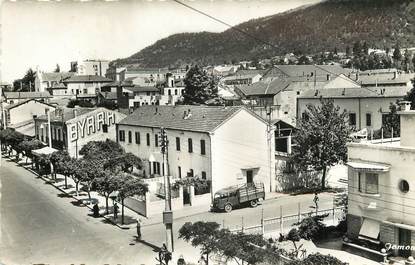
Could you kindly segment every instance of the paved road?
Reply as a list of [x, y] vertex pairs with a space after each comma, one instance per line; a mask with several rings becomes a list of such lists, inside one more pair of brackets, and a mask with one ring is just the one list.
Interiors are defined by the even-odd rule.
[[34, 264], [38, 263], [55, 264], [142, 264], [153, 259], [155, 255], [150, 247], [136, 243], [132, 231], [123, 230], [104, 223], [99, 219], [88, 217], [86, 208], [73, 205], [73, 198], [62, 198], [60, 192], [40, 179], [36, 179], [34, 175], [12, 163], [3, 161], [3, 165], [0, 169], [0, 221], [1, 225], [0, 244], [0, 264]]
[[[0, 263], [9, 264], [31, 264], [35, 263], [60, 264], [155, 264], [154, 259], [156, 255], [153, 251], [152, 244], [160, 246], [165, 239], [164, 224], [147, 225], [142, 228], [143, 239], [150, 245], [135, 242], [134, 230], [122, 230], [110, 224], [103, 223], [101, 219], [96, 219], [88, 216], [86, 208], [73, 205], [74, 199], [65, 197], [56, 189], [23, 168], [19, 167], [14, 163], [4, 161], [0, 170], [0, 221], [1, 225], [0, 244]], [[206, 221], [214, 221], [231, 228], [240, 226], [243, 218], [244, 225], [248, 226], [258, 224], [263, 211], [265, 218], [279, 216], [281, 204], [284, 214], [296, 214], [299, 201], [303, 211], [308, 210], [312, 204], [313, 195], [292, 196], [266, 201], [256, 208], [247, 208], [235, 210], [230, 213], [202, 213], [176, 219], [174, 223], [176, 258], [181, 254], [196, 262], [198, 257], [198, 251], [185, 242], [177, 239], [178, 230], [185, 222]], [[320, 199], [320, 208], [328, 208], [332, 207], [332, 194], [321, 194]]]

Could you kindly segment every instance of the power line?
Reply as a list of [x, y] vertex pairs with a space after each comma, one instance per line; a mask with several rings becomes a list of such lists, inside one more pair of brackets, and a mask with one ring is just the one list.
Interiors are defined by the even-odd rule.
[[192, 10], [209, 18], [224, 25], [225, 25], [231, 29], [243, 34], [259, 42], [263, 43], [276, 49], [278, 49], [279, 48], [275, 45], [269, 42], [259, 38], [243, 30], [224, 21], [209, 14], [191, 6], [178, 0], [171, 0], [183, 6]]

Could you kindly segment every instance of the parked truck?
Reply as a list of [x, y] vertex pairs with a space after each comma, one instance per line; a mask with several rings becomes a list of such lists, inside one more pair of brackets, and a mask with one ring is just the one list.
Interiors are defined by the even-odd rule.
[[243, 185], [228, 187], [220, 190], [215, 193], [212, 207], [211, 207], [213, 211], [218, 211], [223, 210], [228, 213], [232, 211], [232, 209], [243, 206], [247, 206], [256, 207], [260, 199], [265, 199], [265, 192], [263, 183], [248, 183]]

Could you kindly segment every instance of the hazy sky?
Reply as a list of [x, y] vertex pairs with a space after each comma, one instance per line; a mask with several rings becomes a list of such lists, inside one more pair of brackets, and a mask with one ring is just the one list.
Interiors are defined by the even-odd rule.
[[[1, 79], [10, 82], [14, 79], [22, 77], [29, 67], [36, 68], [36, 66], [45, 71], [53, 71], [57, 62], [63, 70], [68, 70], [70, 61], [74, 61], [78, 59], [113, 59], [127, 57], [160, 39], [175, 33], [184, 32], [210, 31], [219, 32], [227, 29], [227, 27], [178, 4], [170, 0], [133, 0], [81, 2], [63, 1], [56, 2], [26, 1], [4, 2], [1, 7]], [[254, 18], [270, 15], [303, 5], [318, 2], [320, 0], [183, 0], [188, 4], [233, 25]]]

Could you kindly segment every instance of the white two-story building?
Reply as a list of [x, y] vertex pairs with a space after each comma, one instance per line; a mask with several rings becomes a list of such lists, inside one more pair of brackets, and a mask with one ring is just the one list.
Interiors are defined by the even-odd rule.
[[126, 118], [117, 124], [117, 140], [126, 151], [136, 155], [145, 161], [143, 170], [145, 177], [163, 175], [163, 160], [159, 140], [161, 127], [166, 128], [168, 140], [168, 174], [173, 177], [180, 178], [191, 176], [211, 180], [212, 185], [211, 190], [212, 194], [218, 190], [230, 186], [254, 182], [263, 182], [267, 191], [274, 191], [276, 187], [275, 182], [274, 149], [274, 132], [270, 130], [267, 122], [254, 113], [243, 107], [181, 106], [141, 106]]
[[396, 256], [407, 257], [415, 254], [415, 209], [414, 205], [415, 199], [415, 153], [415, 111], [409, 109], [409, 101], [400, 113], [401, 129], [400, 142], [388, 140], [373, 142], [352, 143], [348, 145], [348, 208], [348, 237], [355, 240], [359, 239], [365, 241], [369, 244], [378, 244], [380, 249], [383, 243]]

